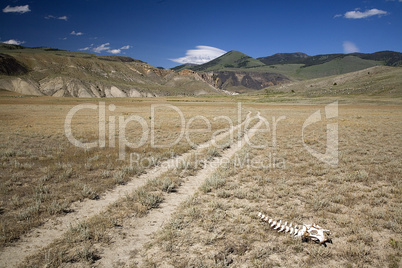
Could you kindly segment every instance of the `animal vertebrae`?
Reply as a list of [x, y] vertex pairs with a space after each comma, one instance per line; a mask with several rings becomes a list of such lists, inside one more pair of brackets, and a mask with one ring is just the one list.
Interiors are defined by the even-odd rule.
[[272, 219], [265, 215], [260, 212], [257, 216], [270, 225], [270, 227], [279, 232], [283, 232], [288, 233], [292, 236], [296, 237], [300, 237], [304, 241], [313, 241], [319, 244], [326, 246], [326, 243], [333, 243], [330, 237], [331, 233], [330, 230], [324, 229], [318, 225], [314, 224], [293, 225], [291, 222], [288, 226], [287, 222], [282, 223], [282, 220], [277, 221]]

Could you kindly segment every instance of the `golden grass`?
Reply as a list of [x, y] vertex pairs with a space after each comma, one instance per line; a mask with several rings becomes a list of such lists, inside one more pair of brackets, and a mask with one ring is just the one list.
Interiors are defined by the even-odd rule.
[[[64, 131], [65, 117], [71, 108], [79, 104], [90, 103], [98, 105], [99, 100], [19, 96], [18, 94], [2, 91], [0, 95], [0, 156], [1, 160], [0, 175], [0, 248], [18, 240], [20, 236], [52, 217], [71, 212], [70, 203], [87, 198], [96, 199], [107, 190], [124, 183], [164, 160], [188, 151], [191, 147], [184, 138], [176, 145], [166, 148], [152, 148], [149, 137], [146, 144], [136, 149], [126, 148], [126, 157], [124, 161], [118, 161], [119, 151], [118, 128], [119, 116], [138, 115], [151, 126], [151, 105], [161, 103], [126, 99], [106, 100], [106, 148], [81, 149], [74, 146], [67, 140]], [[192, 117], [201, 114], [211, 122], [211, 133], [191, 133], [189, 137], [196, 145], [209, 140], [213, 132], [228, 127], [228, 123], [222, 120], [213, 121], [214, 117], [220, 115], [228, 116], [237, 122], [237, 104], [229, 104], [224, 112], [221, 105], [184, 104], [175, 104], [182, 112], [187, 122]], [[168, 144], [176, 140], [181, 130], [180, 119], [176, 111], [161, 108], [156, 110], [155, 127], [155, 140], [160, 144]], [[86, 109], [75, 114], [72, 123], [73, 135], [82, 142], [90, 142], [98, 140], [98, 111]], [[126, 137], [129, 142], [136, 143], [142, 135], [142, 129], [134, 123], [129, 123], [126, 129]], [[116, 120], [115, 148], [109, 147], [109, 115]], [[131, 165], [129, 156], [132, 152], [141, 159], [140, 165]], [[205, 128], [203, 121], [194, 120], [191, 129]], [[116, 108], [113, 112], [108, 110], [109, 104], [114, 104]], [[247, 113], [243, 112], [243, 119]]]
[[[402, 112], [399, 105], [340, 105], [338, 118], [323, 121], [307, 127], [303, 139], [301, 135], [302, 125], [308, 116], [320, 108], [323, 112], [323, 105], [274, 105], [249, 103], [243, 105], [243, 120], [248, 110], [260, 111], [270, 124], [270, 132], [256, 134], [252, 143], [268, 145], [262, 149], [246, 147], [234, 157], [230, 165], [223, 166], [202, 185], [197, 193], [180, 207], [169, 222], [155, 235], [142, 252], [144, 266], [201, 267], [269, 267], [273, 266], [296, 267], [367, 267], [399, 267], [401, 259], [402, 227], [402, 186], [401, 182]], [[72, 146], [65, 138], [63, 127], [65, 115], [76, 104], [95, 101], [87, 100], [40, 98], [17, 98], [0, 95], [1, 145], [0, 149], [1, 165], [0, 235], [3, 247], [9, 245], [23, 234], [50, 218], [68, 212], [71, 202], [88, 198], [97, 198], [117, 184], [123, 184], [131, 177], [147, 171], [142, 167], [128, 167], [128, 163], [116, 161], [118, 154], [117, 148], [83, 150]], [[165, 196], [179, 187], [182, 179], [199, 171], [203, 167], [190, 164], [187, 169], [172, 170], [147, 183], [108, 208], [105, 214], [96, 216], [71, 228], [64, 237], [36, 256], [32, 256], [25, 266], [36, 267], [40, 266], [57, 267], [74, 263], [88, 268], [102, 256], [102, 249], [111, 243], [110, 230], [120, 228], [123, 220], [129, 217], [140, 217], [162, 202]], [[212, 117], [225, 114], [237, 122], [237, 104], [233, 102], [188, 102], [184, 99], [178, 101], [121, 99], [105, 101], [107, 106], [113, 102], [119, 109], [106, 115], [128, 116], [134, 113], [150, 122], [150, 104], [155, 103], [168, 103], [180, 107], [187, 120], [196, 115], [202, 115], [211, 120], [213, 131], [228, 127], [222, 122], [213, 122]], [[332, 231], [333, 243], [325, 248], [315, 244], [304, 243], [285, 234], [275, 232], [257, 218], [259, 210], [276, 219], [299, 223], [316, 223]], [[333, 168], [319, 161], [305, 150], [303, 143], [320, 152], [325, 152], [326, 123], [339, 123], [339, 165]], [[136, 153], [144, 158], [165, 159], [192, 149], [184, 140], [172, 148], [158, 150], [147, 145], [139, 149], [127, 149], [127, 153]], [[180, 128], [178, 118], [171, 112], [156, 123], [160, 131], [156, 133], [158, 140], [165, 142], [174, 140]], [[90, 142], [97, 138], [97, 128], [90, 123], [96, 112], [89, 110], [77, 117], [75, 135]], [[209, 133], [193, 133], [190, 138], [198, 144], [211, 138]], [[203, 155], [205, 159], [221, 155], [221, 149], [208, 148]], [[142, 133], [133, 126], [127, 129], [128, 139], [133, 141]], [[277, 121], [280, 116], [287, 116], [277, 126], [275, 147], [273, 140], [273, 116]], [[247, 159], [263, 161], [264, 167], [258, 162], [248, 162], [254, 166], [238, 166]], [[196, 121], [193, 128], [204, 128], [202, 122]]]
[[[400, 250], [402, 226], [401, 147], [401, 111], [399, 107], [370, 106], [339, 106], [339, 139], [340, 165], [333, 169], [305, 152], [301, 144], [301, 127], [304, 120], [318, 107], [296, 106], [286, 108], [262, 107], [263, 115], [267, 117], [280, 113], [287, 116], [286, 125], [278, 126], [278, 147], [263, 149], [245, 148], [240, 154], [248, 154], [251, 158], [264, 157], [275, 152], [277, 162], [285, 161], [285, 168], [247, 168], [223, 167], [205, 182], [198, 193], [181, 206], [171, 221], [155, 235], [143, 254], [146, 267], [169, 265], [173, 267], [223, 267], [229, 265], [235, 267], [270, 267], [274, 266], [293, 267], [360, 267], [364, 266], [381, 267], [399, 267], [401, 258]], [[299, 223], [316, 223], [332, 231], [333, 243], [326, 247], [302, 242], [285, 234], [275, 232], [257, 218], [259, 210], [276, 219]], [[326, 142], [320, 130], [322, 123], [305, 131], [317, 150], [325, 149], [319, 142]], [[257, 135], [261, 142], [272, 139], [270, 135]]]
[[[221, 155], [219, 154], [228, 147], [219, 149], [213, 146], [204, 149], [196, 155], [192, 154], [182, 162], [183, 164], [169, 170], [158, 177], [149, 179], [145, 184], [111, 205], [107, 209], [103, 214], [94, 216], [83, 223], [69, 230], [61, 239], [54, 242], [40, 251], [40, 253], [26, 260], [23, 266], [36, 267], [42, 266], [53, 267], [59, 267], [65, 263], [80, 262], [86, 265], [90, 265], [100, 258], [102, 246], [108, 246], [113, 239], [110, 234], [117, 228], [121, 228], [125, 219], [135, 217], [137, 218], [145, 216], [149, 210], [159, 207], [159, 204], [164, 201], [167, 194], [177, 191], [181, 184], [187, 177], [195, 175], [199, 170], [203, 168], [203, 164]], [[90, 257], [82, 253], [82, 245], [85, 244], [85, 252], [90, 253]], [[63, 257], [60, 259], [60, 251]], [[124, 227], [121, 232], [124, 233]], [[87, 234], [83, 237], [83, 233]]]

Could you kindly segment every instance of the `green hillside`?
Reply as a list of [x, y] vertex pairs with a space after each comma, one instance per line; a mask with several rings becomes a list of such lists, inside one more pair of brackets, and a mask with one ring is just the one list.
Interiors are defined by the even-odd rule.
[[361, 70], [375, 66], [380, 66], [385, 64], [381, 61], [367, 60], [354, 56], [348, 56], [342, 57], [335, 58], [327, 62], [306, 67], [304, 64], [286, 64], [266, 65], [248, 69], [238, 69], [238, 71], [245, 71], [249, 73], [274, 73], [283, 75], [292, 81], [297, 81], [309, 79], [329, 76], [343, 74], [347, 73]]
[[260, 91], [259, 94], [265, 94], [269, 92], [268, 99], [274, 97], [269, 94], [289, 96], [319, 97], [324, 96], [383, 96], [395, 98], [402, 98], [402, 67], [377, 66], [354, 72], [312, 79], [270, 87]]
[[192, 64], [186, 63], [188, 64], [184, 64], [171, 68], [171, 70], [178, 72], [179, 72], [186, 69], [191, 69], [196, 66], [198, 65], [196, 64]]
[[331, 61], [344, 58], [350, 56], [354, 56], [364, 60], [368, 60], [379, 61], [383, 64], [387, 66], [402, 66], [402, 53], [391, 51], [379, 51], [381, 52], [369, 53], [362, 53], [340, 54], [326, 54], [311, 56], [300, 52], [296, 53], [278, 53], [271, 56], [256, 58], [267, 65], [290, 64], [302, 64], [306, 67], [323, 64]]
[[[370, 60], [381, 61], [387, 66], [391, 66], [395, 67], [398, 66], [402, 66], [402, 53], [391, 51], [379, 51], [381, 52], [376, 52], [371, 54], [367, 54], [357, 53], [360, 58]], [[351, 54], [354, 55], [356, 54]]]
[[200, 71], [204, 72], [209, 71], [222, 71], [226, 69], [246, 69], [258, 67], [265, 66], [265, 64], [256, 59], [253, 58], [241, 52], [232, 50], [221, 56], [215, 59], [204, 64], [192, 67], [191, 69], [195, 71]]
[[342, 54], [330, 54], [311, 56], [301, 52], [293, 53], [278, 53], [271, 56], [254, 59], [238, 51], [231, 51], [205, 64], [193, 66], [189, 65], [182, 65], [173, 69], [177, 72], [184, 69], [190, 69], [197, 72], [204, 73], [203, 76], [209, 83], [218, 88], [241, 93], [251, 90], [259, 90], [264, 87], [287, 83], [291, 81], [295, 82], [310, 79], [345, 74], [373, 67], [386, 65], [391, 66], [399, 66], [402, 62], [402, 53], [389, 51], [385, 51], [369, 54], [362, 53]]
[[307, 54], [299, 52], [295, 52], [297, 53], [277, 53], [271, 56], [258, 58], [256, 59], [260, 61], [267, 65], [286, 64], [298, 64], [303, 63], [304, 60], [309, 57]]
[[369, 68], [374, 66], [383, 65], [383, 63], [378, 61], [369, 60], [365, 60], [355, 56], [348, 56], [341, 58], [337, 58], [325, 63], [301, 68], [296, 71], [298, 77], [302, 79], [308, 79], [336, 75], [343, 74]]
[[369, 54], [365, 53], [339, 54], [327, 54], [311, 56], [301, 52], [293, 53], [279, 53], [266, 57], [262, 57], [255, 59], [245, 54], [238, 51], [231, 51], [211, 61], [201, 65], [192, 65], [186, 64], [175, 67], [173, 70], [178, 71], [185, 69], [190, 69], [199, 72], [219, 72], [228, 71], [238, 73], [262, 73], [279, 74], [285, 76], [290, 80], [295, 81], [341, 74], [357, 71], [379, 65], [394, 66], [402, 66], [402, 53], [390, 51], [383, 51]]

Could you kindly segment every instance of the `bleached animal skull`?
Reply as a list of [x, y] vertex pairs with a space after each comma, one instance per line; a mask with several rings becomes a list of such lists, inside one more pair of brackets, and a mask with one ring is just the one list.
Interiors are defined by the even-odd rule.
[[283, 223], [283, 225], [281, 220], [277, 221], [274, 220], [265, 215], [260, 212], [257, 216], [270, 225], [270, 227], [279, 232], [284, 232], [289, 234], [295, 237], [300, 237], [303, 242], [313, 241], [313, 242], [324, 245], [326, 247], [326, 243], [332, 243], [332, 239], [329, 237], [331, 234], [330, 230], [325, 229], [313, 223], [314, 224], [293, 225], [291, 222], [288, 226], [287, 222]]

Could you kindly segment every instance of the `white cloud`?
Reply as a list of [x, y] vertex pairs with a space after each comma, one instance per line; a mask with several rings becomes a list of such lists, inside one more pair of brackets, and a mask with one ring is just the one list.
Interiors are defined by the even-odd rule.
[[113, 50], [109, 50], [106, 52], [113, 54], [120, 54], [121, 53], [121, 49], [111, 49]]
[[177, 62], [182, 64], [189, 63], [198, 64], [202, 64], [212, 60], [226, 53], [226, 51], [222, 50], [221, 49], [209, 46], [196, 46], [196, 49], [187, 50], [186, 55], [185, 57], [181, 57], [176, 59], [169, 59], [172, 61]]
[[110, 46], [109, 48], [110, 43], [105, 43], [101, 45], [92, 49], [93, 51], [97, 53], [101, 53], [101, 52], [106, 50], [110, 50]]
[[359, 50], [357, 46], [352, 42], [348, 41], [344, 41], [343, 43], [343, 47], [344, 53], [348, 54], [350, 53], [359, 52]]
[[344, 14], [344, 17], [350, 19], [360, 19], [369, 17], [374, 16], [380, 16], [389, 14], [387, 13], [389, 12], [377, 9], [374, 8], [374, 9], [367, 10], [363, 12], [357, 10], [353, 11], [349, 11]]
[[81, 51], [87, 51], [92, 49], [94, 45], [95, 44], [91, 44], [90, 46], [84, 48], [78, 49]]
[[129, 45], [125, 45], [127, 46], [124, 46], [119, 49], [111, 49], [107, 51], [108, 53], [115, 54], [120, 54], [121, 52], [121, 50], [126, 50], [131, 48], [133, 47]]
[[83, 35], [83, 33], [81, 32], [77, 32], [73, 31], [69, 34], [79, 36]]
[[23, 14], [24, 13], [32, 11], [29, 9], [29, 5], [19, 6], [12, 7], [8, 5], [8, 6], [3, 9], [3, 12], [6, 13], [19, 13]]
[[51, 15], [49, 15], [44, 18], [46, 19], [56, 19], [63, 20], [67, 21], [68, 19], [68, 17], [66, 16], [62, 16], [58, 17]]
[[100, 53], [104, 51], [105, 51], [112, 54], [119, 54], [123, 51], [121, 50], [129, 49], [133, 46], [127, 45], [122, 47], [118, 49], [113, 49], [110, 47], [110, 43], [105, 43], [95, 47], [93, 43], [89, 46], [84, 48], [78, 49], [81, 51], [91, 51], [96, 53]]
[[10, 39], [10, 40], [2, 42], [2, 43], [16, 45], [20, 45], [25, 43], [25, 41], [19, 41], [14, 39]]

